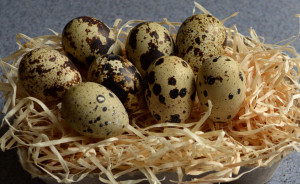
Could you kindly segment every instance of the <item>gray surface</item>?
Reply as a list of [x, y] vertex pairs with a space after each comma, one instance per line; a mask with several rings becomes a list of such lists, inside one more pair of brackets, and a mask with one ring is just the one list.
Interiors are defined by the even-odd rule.
[[[193, 1], [171, 0], [163, 1], [131, 0], [126, 1], [118, 0], [114, 1], [96, 0], [80, 1], [62, 0], [52, 1], [32, 0], [28, 1], [22, 0], [17, 1], [5, 0], [0, 0], [0, 57], [4, 57], [16, 50], [15, 37], [16, 33], [23, 33], [31, 37], [48, 34], [52, 34], [46, 28], [51, 28], [56, 31], [61, 32], [65, 24], [72, 18], [84, 15], [93, 16], [101, 20], [112, 27], [115, 18], [122, 18], [124, 22], [133, 19], [144, 19], [154, 21], [161, 21], [164, 16], [171, 21], [182, 21], [192, 14], [193, 5]], [[300, 14], [300, 0], [272, 1], [264, 1], [254, 0], [250, 1], [234, 0], [222, 0], [206, 1], [202, 0], [197, 2], [201, 4], [217, 17], [223, 19], [235, 12], [239, 12], [238, 16], [230, 19], [224, 24], [227, 26], [237, 25], [238, 29], [242, 34], [247, 35], [249, 27], [253, 27], [259, 35], [264, 37], [267, 43], [274, 43], [298, 34], [299, 30], [299, 19], [294, 17], [296, 13]], [[15, 151], [8, 151], [4, 153], [0, 152], [0, 184], [13, 184], [42, 183], [39, 179], [31, 180], [30, 175], [23, 171], [17, 161]], [[298, 153], [293, 153], [285, 159], [269, 184], [280, 184], [284, 183], [293, 184], [300, 184], [300, 158]], [[300, 53], [300, 42], [296, 41], [293, 45]]]

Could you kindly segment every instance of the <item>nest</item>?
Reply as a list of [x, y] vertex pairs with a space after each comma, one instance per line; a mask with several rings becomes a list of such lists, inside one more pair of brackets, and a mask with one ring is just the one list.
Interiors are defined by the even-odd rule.
[[[211, 111], [212, 103], [208, 100], [209, 110], [205, 112], [201, 111], [196, 101], [190, 120], [184, 123], [165, 123], [157, 124], [146, 109], [142, 109], [132, 115], [126, 132], [122, 135], [103, 140], [87, 138], [76, 133], [64, 125], [64, 121], [61, 115], [61, 103], [53, 104], [47, 104], [27, 94], [20, 84], [18, 78], [18, 67], [23, 55], [35, 48], [44, 47], [49, 47], [63, 52], [61, 44], [61, 35], [52, 30], [53, 34], [32, 38], [22, 34], [17, 34], [18, 51], [0, 60], [0, 66], [3, 72], [0, 81], [1, 99], [5, 101], [2, 111], [5, 115], [1, 126], [8, 125], [9, 129], [0, 139], [1, 147], [3, 151], [14, 148], [25, 150], [27, 157], [26, 162], [35, 166], [43, 175], [50, 176], [60, 182], [72, 182], [79, 181], [91, 174], [99, 174], [99, 180], [105, 183], [117, 183], [119, 178], [135, 171], [143, 173], [146, 179], [152, 183], [161, 183], [155, 174], [166, 172], [175, 172], [179, 178], [174, 182], [182, 182], [184, 175], [205, 175], [190, 182], [222, 182], [233, 181], [245, 174], [238, 171], [244, 166], [250, 166], [254, 169], [271, 165], [293, 150], [300, 152], [300, 130], [299, 126], [300, 112], [300, 87], [299, 82], [300, 56], [290, 44], [296, 37], [289, 39], [277, 44], [265, 44], [263, 38], [256, 35], [255, 31], [250, 28], [248, 37], [241, 35], [235, 26], [227, 29], [227, 43], [224, 54], [234, 58], [240, 65], [246, 76], [247, 91], [245, 100], [237, 116], [232, 120], [222, 124], [213, 122], [208, 119]], [[142, 21], [129, 21], [119, 28], [121, 20], [117, 19], [113, 29], [119, 39], [125, 39], [132, 24]], [[181, 23], [171, 22], [166, 19], [160, 23], [167, 26], [176, 36], [176, 27]], [[196, 4], [199, 9], [207, 13], [200, 5]], [[132, 180], [131, 183], [137, 183], [143, 180]]]

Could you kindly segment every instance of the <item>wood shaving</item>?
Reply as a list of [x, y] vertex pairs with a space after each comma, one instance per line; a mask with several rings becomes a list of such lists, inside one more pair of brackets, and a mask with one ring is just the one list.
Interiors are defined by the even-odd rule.
[[[18, 76], [18, 68], [21, 58], [30, 50], [41, 47], [50, 47], [63, 53], [61, 42], [61, 35], [52, 30], [53, 35], [48, 35], [32, 38], [22, 34], [17, 34], [17, 43], [20, 49], [5, 58], [0, 59], [0, 64], [3, 74], [0, 78], [0, 89], [5, 103], [1, 113], [6, 113], [1, 126], [9, 126], [8, 131], [1, 137], [0, 142], [2, 151], [14, 148], [25, 150], [28, 158], [24, 161], [38, 168], [35, 175], [52, 177], [58, 182], [72, 182], [79, 181], [91, 174], [98, 174], [99, 180], [105, 183], [118, 183], [118, 178], [133, 172], [141, 172], [150, 183], [161, 183], [156, 174], [166, 172], [177, 172], [178, 178], [175, 183], [182, 181], [183, 175], [197, 175], [207, 173], [202, 178], [196, 178], [190, 182], [197, 183], [226, 182], [235, 180], [245, 174], [259, 167], [268, 167], [292, 151], [300, 151], [300, 130], [299, 126], [300, 114], [299, 108], [300, 100], [299, 74], [300, 68], [300, 59], [299, 55], [289, 42], [283, 45], [275, 44], [265, 44], [262, 38], [257, 35], [253, 29], [249, 29], [249, 36], [245, 37], [239, 33], [236, 27], [227, 28], [227, 44], [224, 54], [234, 58], [240, 65], [245, 74], [247, 87], [246, 98], [237, 116], [231, 121], [221, 124], [215, 123], [208, 119], [212, 106], [210, 100], [208, 103], [210, 108], [206, 113], [200, 110], [196, 101], [190, 120], [185, 123], [165, 123], [157, 124], [146, 109], [142, 109], [132, 115], [126, 132], [122, 135], [104, 140], [92, 139], [80, 135], [64, 125], [64, 121], [61, 115], [61, 103], [55, 104], [46, 104], [39, 100], [29, 96], [19, 83]], [[113, 29], [117, 38], [125, 42], [131, 27], [143, 20], [131, 20], [120, 27], [122, 20], [117, 19]], [[176, 36], [176, 28], [181, 24], [165, 20], [159, 23], [168, 26]], [[244, 173], [239, 173], [240, 167], [252, 165], [253, 169]], [[129, 182], [137, 183], [145, 179], [136, 179]], [[196, 4], [197, 9], [204, 9]]]

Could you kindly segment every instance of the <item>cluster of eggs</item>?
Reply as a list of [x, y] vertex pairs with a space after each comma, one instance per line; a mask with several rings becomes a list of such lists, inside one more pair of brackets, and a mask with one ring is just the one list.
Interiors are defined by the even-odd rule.
[[[72, 20], [63, 28], [62, 37], [63, 53], [46, 47], [32, 50], [22, 57], [19, 67], [19, 78], [23, 86], [30, 95], [47, 102], [58, 100], [62, 100], [62, 116], [68, 125], [81, 134], [97, 138], [106, 138], [122, 134], [129, 121], [128, 115], [146, 107], [158, 122], [169, 122], [178, 123], [185, 122], [191, 114], [196, 95], [198, 95], [200, 107], [206, 111], [208, 107], [208, 100], [212, 101], [213, 106], [210, 118], [217, 122], [225, 122], [232, 119], [238, 112], [245, 97], [246, 86], [245, 77], [237, 62], [227, 56], [222, 55], [226, 36], [226, 32], [222, 23], [217, 18], [207, 14], [197, 14], [186, 19], [180, 27], [176, 36], [176, 42], [166, 27], [154, 22], [142, 22], [131, 29], [125, 42], [125, 56], [123, 56], [122, 47], [114, 32], [102, 22], [92, 17], [79, 17]], [[112, 54], [106, 53], [114, 46]]]

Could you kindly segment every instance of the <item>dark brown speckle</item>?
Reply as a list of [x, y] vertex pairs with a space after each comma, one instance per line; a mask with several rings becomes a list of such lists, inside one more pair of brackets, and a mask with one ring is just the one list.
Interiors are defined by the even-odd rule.
[[156, 120], [159, 121], [161, 120], [161, 118], [159, 114], [155, 114], [153, 115]]
[[198, 36], [195, 40], [195, 41], [199, 46], [201, 43], [200, 38]]
[[155, 73], [156, 72], [152, 71], [148, 74], [148, 83], [150, 84], [154, 84], [155, 80]]
[[234, 95], [231, 93], [229, 93], [228, 97], [230, 100], [233, 99]]
[[173, 77], [175, 76], [168, 78], [168, 84], [171, 85], [176, 85], [176, 79]]
[[179, 90], [176, 88], [172, 90], [170, 90], [169, 94], [172, 99], [173, 99], [177, 98], [179, 94]]
[[157, 96], [161, 93], [161, 86], [159, 84], [155, 83], [152, 89], [153, 93]]
[[184, 67], [188, 67], [188, 64], [184, 61], [182, 59], [181, 63]]
[[182, 88], [179, 93], [179, 96], [183, 98], [186, 94], [187, 93], [187, 89], [186, 88]]
[[105, 101], [105, 97], [102, 95], [98, 95], [96, 99], [98, 103], [103, 103]]
[[115, 96], [111, 93], [109, 93], [109, 96], [113, 98]]
[[165, 104], [166, 104], [165, 101], [165, 97], [163, 95], [159, 95], [159, 99], [160, 103]]
[[245, 81], [244, 80], [242, 73], [243, 72], [239, 72], [239, 77], [241, 81]]
[[140, 56], [140, 58], [141, 68], [146, 71], [152, 62], [156, 60], [156, 59], [161, 57], [165, 55], [165, 54], [158, 50], [158, 46], [151, 41], [149, 44], [149, 48], [148, 52], [145, 53]]
[[50, 62], [54, 62], [56, 60], [56, 56], [54, 56], [49, 59]]
[[157, 60], [155, 64], [156, 66], [162, 64], [164, 62], [164, 58], [161, 58]]
[[180, 115], [178, 114], [173, 114], [175, 115], [171, 115], [170, 122], [179, 123], [181, 122]]
[[205, 90], [204, 89], [203, 94], [206, 98], [208, 95], [207, 91]]

